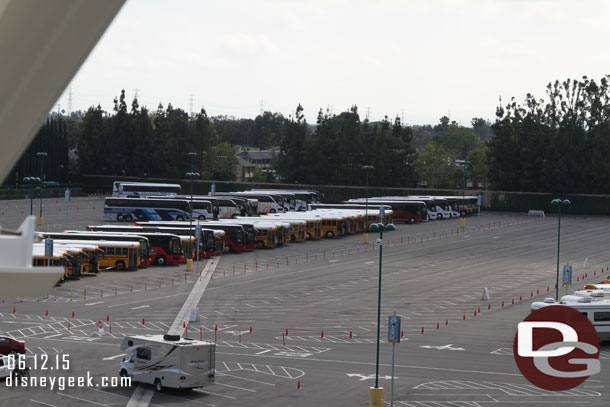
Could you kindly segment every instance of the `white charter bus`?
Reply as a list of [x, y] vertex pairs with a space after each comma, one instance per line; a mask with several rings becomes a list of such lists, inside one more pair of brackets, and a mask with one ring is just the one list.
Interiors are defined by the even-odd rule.
[[123, 181], [115, 181], [113, 184], [113, 197], [136, 197], [159, 196], [175, 196], [180, 194], [182, 189], [179, 184], [157, 183], [147, 183]]

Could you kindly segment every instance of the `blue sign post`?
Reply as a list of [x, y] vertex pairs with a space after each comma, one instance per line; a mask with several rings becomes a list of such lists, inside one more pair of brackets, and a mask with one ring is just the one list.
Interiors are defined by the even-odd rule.
[[[391, 394], [391, 401], [390, 406], [393, 406], [394, 392], [394, 378], [395, 356], [395, 347], [396, 343], [400, 343], [401, 333], [401, 317], [397, 315], [395, 310], [394, 314], [388, 317], [388, 342], [392, 344], [392, 371]], [[383, 211], [383, 205], [380, 210]]]
[[47, 238], [46, 240], [45, 238], [45, 257], [47, 257], [47, 266], [50, 266], [51, 260], [52, 255], [53, 257], [53, 239], [51, 239]]
[[401, 323], [401, 317], [396, 315], [391, 315], [388, 319], [388, 342], [393, 343], [400, 343]]
[[563, 282], [562, 286], [566, 286], [566, 296], [568, 293], [568, 288], [572, 283], [572, 266], [567, 264], [563, 266]]

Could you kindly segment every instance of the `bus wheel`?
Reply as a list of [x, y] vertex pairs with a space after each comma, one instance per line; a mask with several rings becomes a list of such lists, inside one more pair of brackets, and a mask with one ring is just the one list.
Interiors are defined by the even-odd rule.
[[125, 220], [123, 221], [130, 222], [133, 220], [132, 215], [128, 214], [129, 215], [125, 215], [123, 219]]
[[165, 265], [166, 263], [166, 257], [162, 255], [158, 255], [156, 259], [156, 263], [159, 265]]
[[414, 224], [416, 222], [415, 218], [410, 218], [409, 223]]
[[276, 213], [276, 210], [275, 209], [271, 209], [270, 212], [271, 213]]
[[443, 215], [440, 213], [437, 214], [437, 219], [440, 220], [444, 219], [443, 218]]
[[120, 271], [125, 269], [125, 263], [122, 261], [117, 261], [115, 265], [117, 271]]
[[334, 237], [334, 233], [332, 231], [328, 231], [326, 234], [327, 239], [328, 238], [332, 238]]
[[120, 373], [119, 374], [120, 377], [129, 377], [127, 371], [125, 369], [121, 369]]
[[225, 248], [226, 252], [228, 253], [232, 252], [232, 247], [231, 245], [227, 245]]
[[257, 247], [258, 249], [262, 249], [264, 246], [264, 245], [263, 241], [257, 241]]
[[205, 220], [205, 216], [203, 215], [199, 215], [198, 220]]
[[311, 240], [312, 238], [312, 237], [311, 233], [307, 233], [307, 240]]
[[123, 216], [122, 214], [118, 214], [117, 217], [117, 221], [123, 221]]
[[183, 216], [180, 215], [176, 217], [177, 222], [178, 221], [182, 221], [184, 220]]
[[163, 389], [161, 382], [161, 380], [157, 378], [156, 380], [155, 378], [154, 385], [155, 389], [157, 392], [161, 392]]

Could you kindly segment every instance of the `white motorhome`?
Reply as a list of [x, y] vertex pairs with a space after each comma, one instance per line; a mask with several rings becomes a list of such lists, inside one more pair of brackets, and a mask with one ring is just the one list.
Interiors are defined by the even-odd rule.
[[121, 346], [122, 350], [128, 353], [128, 357], [121, 362], [119, 374], [124, 377], [130, 377], [132, 381], [153, 384], [156, 390], [160, 391], [165, 387], [171, 388], [188, 389], [207, 386], [215, 382], [215, 343], [195, 340], [188, 338], [182, 338], [178, 335], [138, 335], [125, 338]]
[[606, 299], [589, 297], [582, 297], [574, 295], [565, 295], [557, 302], [552, 298], [547, 298], [542, 302], [533, 302], [531, 305], [531, 312], [547, 306], [558, 305], [568, 306], [575, 309], [585, 315], [594, 326], [597, 332], [600, 342], [610, 340], [610, 299]]

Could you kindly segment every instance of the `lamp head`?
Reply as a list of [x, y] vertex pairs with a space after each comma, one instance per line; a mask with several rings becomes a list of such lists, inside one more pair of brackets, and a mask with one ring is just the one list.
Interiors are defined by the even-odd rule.
[[385, 226], [385, 230], [388, 231], [395, 231], [396, 229], [395, 225], [393, 224], [389, 224]]
[[551, 203], [553, 206], [557, 206], [561, 204], [561, 200], [559, 199], [553, 199], [551, 202]]
[[374, 232], [378, 232], [380, 229], [379, 224], [372, 224], [370, 225], [369, 226], [369, 231]]

